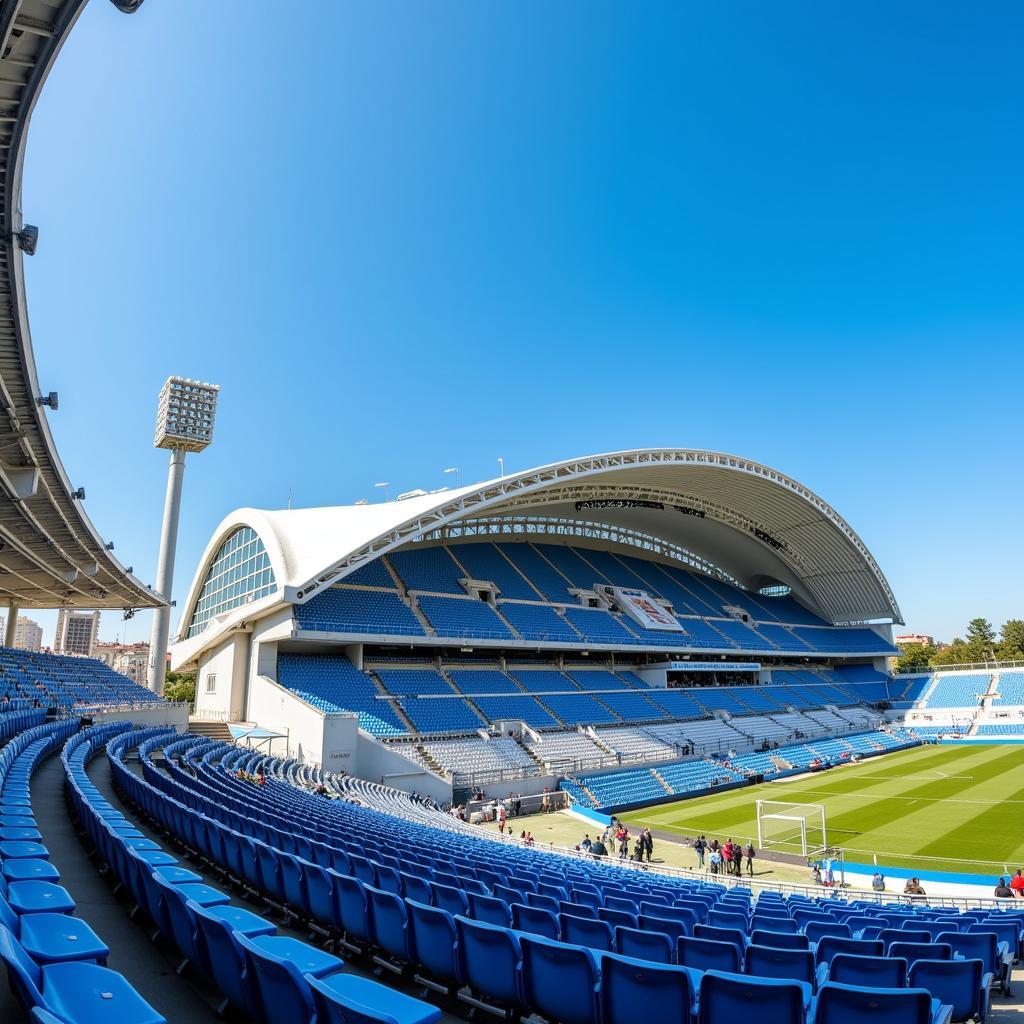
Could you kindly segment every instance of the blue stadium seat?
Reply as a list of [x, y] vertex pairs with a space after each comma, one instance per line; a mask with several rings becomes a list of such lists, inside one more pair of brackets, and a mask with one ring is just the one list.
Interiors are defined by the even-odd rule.
[[985, 1021], [988, 1016], [990, 987], [993, 980], [980, 959], [944, 960], [920, 959], [914, 962], [909, 971], [909, 986], [927, 990], [934, 999], [951, 1007], [951, 1020], [957, 1022], [974, 1019]]
[[579, 917], [573, 914], [561, 913], [559, 917], [561, 939], [567, 943], [585, 946], [593, 950], [612, 952], [614, 947], [614, 927], [605, 921]]
[[713, 969], [730, 973], [740, 973], [742, 968], [740, 952], [735, 943], [690, 936], [680, 936], [677, 941], [677, 961], [680, 965], [700, 971]]
[[772, 1024], [803, 1024], [810, 1001], [810, 987], [797, 982], [772, 979], [761, 979], [712, 970], [705, 973], [701, 979], [699, 991], [699, 1024], [719, 1024], [724, 1020], [748, 1020], [753, 1015]]
[[601, 969], [595, 954], [588, 948], [549, 940], [537, 935], [523, 935], [520, 941], [522, 953], [522, 990], [525, 1005], [549, 1020], [565, 1024], [599, 1024], [597, 993]]
[[542, 908], [515, 903], [510, 906], [512, 917], [512, 927], [520, 932], [547, 937], [553, 940], [559, 940], [560, 931], [558, 915], [550, 910]]
[[945, 1013], [925, 989], [890, 989], [864, 988], [827, 981], [819, 990], [814, 1024], [851, 1024], [855, 1022], [869, 1020], [874, 1024], [942, 1024], [949, 1019], [948, 1006]]
[[838, 953], [831, 959], [828, 972], [828, 980], [845, 984], [866, 987], [891, 988], [902, 988], [907, 986], [908, 961], [904, 958], [890, 955], [880, 956], [869, 956], [845, 953]]
[[800, 981], [812, 986], [815, 982], [815, 963], [814, 954], [809, 950], [784, 949], [752, 944], [747, 947], [744, 963], [744, 970], [746, 974], [767, 978], [774, 978]]
[[382, 984], [355, 975], [338, 973], [326, 977], [306, 976], [314, 1004], [316, 1024], [434, 1024], [439, 1019], [441, 1011], [430, 1004], [396, 991]]
[[657, 1007], [658, 1019], [678, 1024], [689, 1024], [693, 1017], [699, 974], [685, 968], [612, 954], [603, 954], [600, 962], [601, 972], [600, 999], [602, 1020], [609, 1023], [635, 1018], [639, 1008], [649, 1006]]
[[312, 998], [306, 976], [320, 978], [342, 971], [343, 963], [340, 959], [290, 937], [275, 935], [264, 935], [251, 938], [236, 934], [234, 938], [243, 952], [247, 980], [252, 987], [250, 1007], [265, 1024], [287, 1021], [297, 1024], [311, 1024], [314, 1013]]
[[91, 1024], [166, 1024], [166, 1019], [149, 1006], [120, 974], [107, 968], [83, 962], [65, 962], [39, 966], [29, 956], [9, 929], [0, 925], [0, 958], [5, 964], [12, 990], [27, 1013], [35, 1007], [41, 1007], [59, 1018], [75, 1021], [87, 1021]]
[[521, 1003], [520, 972], [522, 954], [518, 935], [509, 929], [458, 916], [456, 922], [458, 935], [461, 971], [472, 991], [499, 1006], [508, 1008], [517, 1006]]
[[673, 939], [668, 935], [657, 931], [649, 931], [642, 928], [628, 928], [620, 926], [615, 928], [615, 952], [630, 959], [645, 960], [654, 963], [669, 964], [673, 963], [674, 945]]
[[85, 921], [66, 914], [56, 913], [37, 913], [18, 916], [4, 897], [0, 895], [0, 925], [7, 927], [31, 958], [42, 966], [53, 963], [72, 961], [93, 962], [105, 967], [109, 950]]
[[461, 987], [465, 980], [460, 966], [458, 933], [454, 916], [445, 910], [406, 898], [411, 947], [417, 963], [436, 979], [444, 979], [450, 995], [452, 988]]

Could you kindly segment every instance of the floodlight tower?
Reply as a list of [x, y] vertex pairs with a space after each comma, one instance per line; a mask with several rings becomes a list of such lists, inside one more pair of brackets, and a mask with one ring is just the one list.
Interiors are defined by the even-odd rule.
[[167, 379], [159, 394], [154, 446], [171, 451], [155, 588], [166, 604], [155, 609], [151, 636], [148, 669], [148, 688], [160, 696], [163, 692], [170, 622], [173, 576], [186, 452], [199, 453], [206, 449], [212, 440], [219, 386], [172, 375]]

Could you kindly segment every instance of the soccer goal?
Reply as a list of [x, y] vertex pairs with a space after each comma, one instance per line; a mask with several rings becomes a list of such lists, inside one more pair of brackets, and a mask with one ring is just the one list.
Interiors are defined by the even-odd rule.
[[759, 846], [763, 849], [777, 848], [785, 852], [798, 853], [805, 857], [817, 856], [828, 848], [824, 805], [779, 802], [758, 799], [756, 807]]

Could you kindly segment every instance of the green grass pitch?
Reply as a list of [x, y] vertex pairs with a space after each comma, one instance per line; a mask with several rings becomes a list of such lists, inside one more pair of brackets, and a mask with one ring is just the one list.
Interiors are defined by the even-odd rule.
[[829, 846], [844, 848], [847, 861], [882, 864], [897, 867], [994, 874], [1024, 866], [1024, 745], [987, 744], [966, 746], [927, 746], [871, 759], [793, 781], [781, 781], [623, 813], [626, 822], [684, 836], [704, 835], [756, 840], [756, 799], [824, 804]]

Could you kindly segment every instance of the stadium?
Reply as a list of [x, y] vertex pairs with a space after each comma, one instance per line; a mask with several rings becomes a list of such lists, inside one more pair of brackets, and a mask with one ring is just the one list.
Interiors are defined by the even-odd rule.
[[[1009, 661], [895, 673], [893, 628], [904, 619], [882, 567], [841, 513], [803, 482], [745, 457], [692, 448], [643, 448], [577, 457], [455, 488], [416, 489], [381, 502], [231, 511], [211, 533], [175, 617], [169, 668], [196, 676], [194, 704], [162, 698], [174, 542], [185, 451], [200, 452], [212, 440], [212, 406], [196, 433], [166, 428], [167, 406], [183, 418], [217, 388], [181, 378], [162, 404], [156, 444], [173, 452], [157, 587], [143, 585], [86, 516], [50, 433], [29, 330], [23, 263], [39, 236], [19, 212], [29, 116], [85, 0], [25, 0], [0, 6], [6, 144], [0, 150], [5, 225], [0, 264], [4, 454], [0, 464], [0, 547], [8, 622], [0, 659], [0, 953], [11, 989], [0, 997], [0, 1020], [60, 1024], [232, 1021], [370, 1024], [430, 1024], [488, 1017], [565, 1024], [612, 1024], [649, 1006], [681, 1023], [759, 1012], [786, 1024], [884, 1021], [911, 1024], [1008, 1019], [1021, 1009], [1013, 985], [1024, 950], [1024, 788], [1024, 666]], [[154, 610], [151, 686], [142, 686], [95, 659], [15, 648], [18, 611], [55, 608]]]

